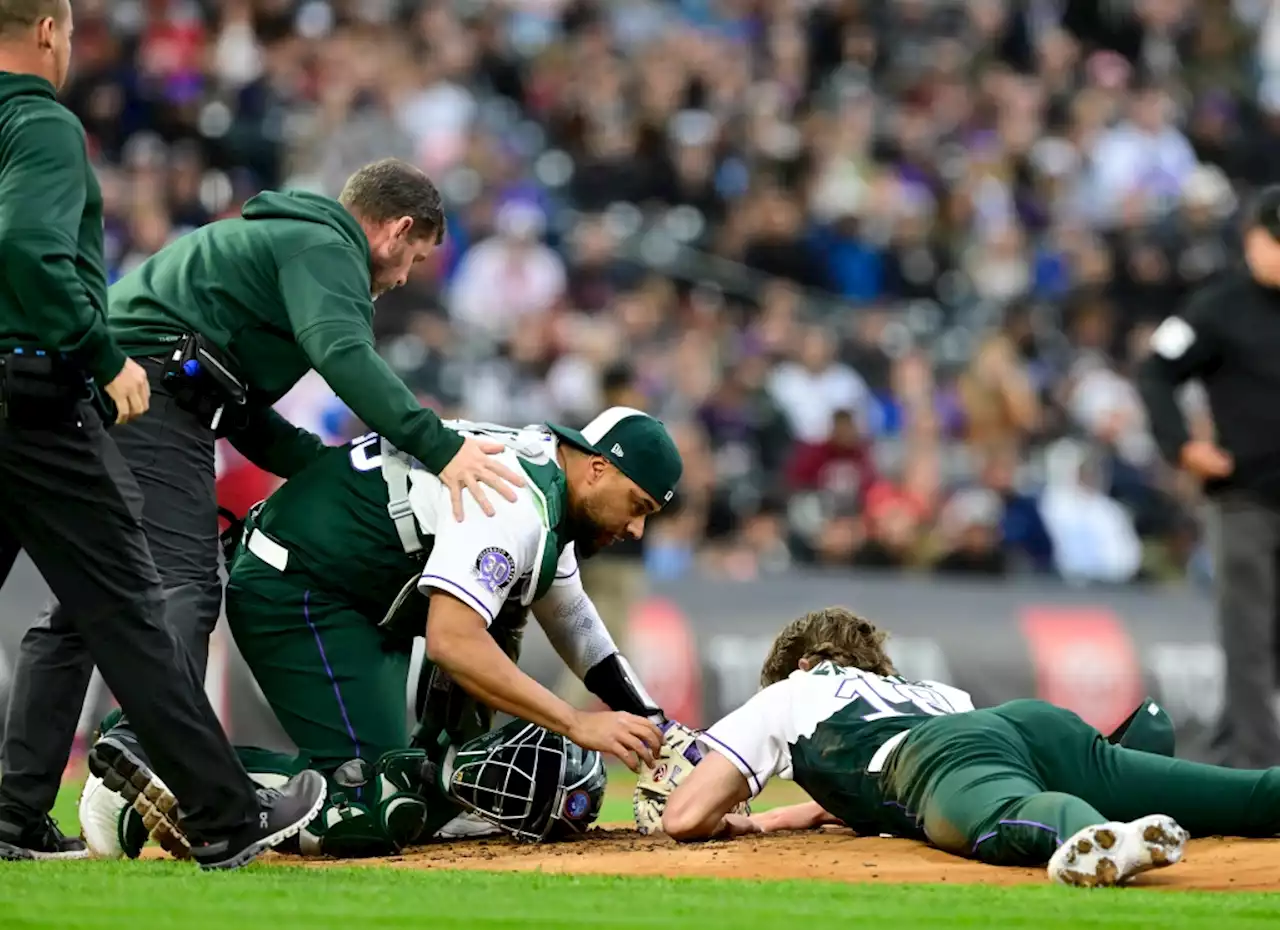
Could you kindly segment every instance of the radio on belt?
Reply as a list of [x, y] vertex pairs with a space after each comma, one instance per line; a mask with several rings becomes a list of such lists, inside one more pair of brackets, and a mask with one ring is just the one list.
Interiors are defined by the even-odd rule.
[[216, 354], [199, 334], [188, 334], [179, 340], [165, 365], [162, 380], [172, 393], [177, 404], [208, 422], [210, 428], [216, 431], [222, 420], [227, 405], [242, 406], [247, 402], [247, 390], [244, 384], [231, 370], [227, 362]]

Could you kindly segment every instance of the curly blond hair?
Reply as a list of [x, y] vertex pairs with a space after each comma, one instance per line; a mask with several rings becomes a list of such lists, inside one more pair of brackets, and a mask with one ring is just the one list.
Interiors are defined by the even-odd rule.
[[873, 623], [842, 607], [833, 606], [809, 613], [790, 622], [777, 636], [764, 663], [761, 673], [761, 686], [766, 687], [786, 678], [799, 667], [802, 659], [812, 664], [828, 659], [841, 666], [855, 668], [881, 675], [896, 675], [896, 669], [884, 649], [888, 634]]

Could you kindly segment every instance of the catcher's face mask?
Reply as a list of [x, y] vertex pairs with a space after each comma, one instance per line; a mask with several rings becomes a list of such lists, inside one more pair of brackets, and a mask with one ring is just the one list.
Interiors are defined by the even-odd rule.
[[585, 831], [599, 814], [607, 778], [600, 752], [585, 750], [551, 731], [519, 719], [468, 743], [445, 760], [442, 782], [452, 799], [522, 842], [537, 843]]

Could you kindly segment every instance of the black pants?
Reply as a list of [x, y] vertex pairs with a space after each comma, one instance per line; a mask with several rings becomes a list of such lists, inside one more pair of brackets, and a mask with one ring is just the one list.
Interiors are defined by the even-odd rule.
[[[0, 808], [27, 815], [48, 811], [54, 800], [94, 663], [124, 710], [158, 773], [181, 800], [188, 831], [197, 837], [222, 834], [246, 823], [259, 809], [251, 786], [201, 688], [209, 633], [218, 612], [216, 517], [208, 534], [213, 553], [203, 563], [194, 551], [202, 537], [186, 521], [200, 506], [215, 509], [211, 434], [206, 443], [192, 443], [183, 431], [194, 422], [153, 385], [152, 409], [144, 418], [119, 429], [120, 449], [91, 411], [85, 411], [82, 424], [31, 432], [0, 426], [0, 559], [6, 574], [19, 548], [27, 550], [58, 601], [24, 637], [14, 678], [3, 750], [1, 754]], [[202, 445], [209, 447], [207, 475], [192, 466]], [[162, 580], [175, 596], [167, 624]], [[159, 574], [147, 539], [165, 562]], [[189, 639], [201, 648], [196, 660], [185, 643]], [[172, 496], [154, 493], [160, 483]], [[204, 623], [204, 636], [191, 636]]]
[[1280, 550], [1280, 508], [1243, 493], [1233, 493], [1214, 501], [1209, 537], [1214, 561], [1218, 623], [1225, 660], [1225, 692], [1222, 710], [1214, 740], [1214, 749], [1220, 763], [1235, 768], [1257, 769], [1280, 765], [1280, 731], [1271, 702], [1277, 686], [1278, 618]]

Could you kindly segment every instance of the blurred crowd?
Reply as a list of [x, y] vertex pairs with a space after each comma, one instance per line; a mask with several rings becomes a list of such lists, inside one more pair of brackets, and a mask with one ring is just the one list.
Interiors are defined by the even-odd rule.
[[[671, 423], [687, 459], [680, 501], [630, 554], [659, 578], [697, 570], [733, 577], [763, 576], [801, 563], [911, 569], [988, 576], [1041, 571], [1083, 584], [1182, 579], [1201, 570], [1196, 488], [1158, 459], [1130, 375], [1153, 325], [1199, 283], [1237, 260], [1235, 213], [1252, 188], [1280, 180], [1280, 10], [1267, 0], [78, 0], [75, 71], [64, 97], [84, 121], [107, 198], [107, 256], [117, 276], [184, 231], [228, 214], [262, 187], [296, 186], [333, 194], [359, 165], [390, 154], [416, 162], [437, 180], [449, 208], [449, 238], [413, 281], [379, 301], [376, 322], [386, 357], [424, 401], [447, 415], [509, 423], [583, 421], [610, 402], [642, 407]], [[285, 403], [285, 414], [338, 442], [362, 429], [319, 383], [306, 382]], [[1195, 431], [1213, 430], [1193, 385], [1185, 405]], [[224, 449], [228, 474], [244, 466]]]

